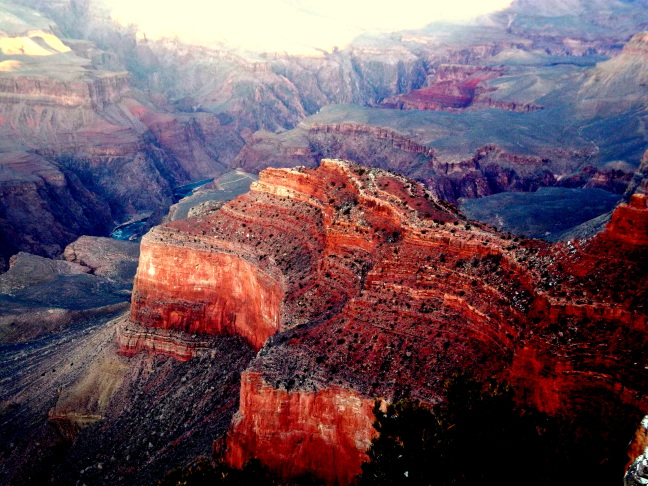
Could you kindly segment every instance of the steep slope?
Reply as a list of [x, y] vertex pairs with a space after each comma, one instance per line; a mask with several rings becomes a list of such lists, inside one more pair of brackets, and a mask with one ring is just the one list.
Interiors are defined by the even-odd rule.
[[157, 483], [169, 469], [184, 466], [199, 456], [210, 456], [214, 438], [224, 435], [237, 407], [241, 372], [253, 356], [252, 349], [237, 337], [214, 337], [207, 352], [187, 364], [162, 356], [140, 355], [131, 359], [116, 354], [115, 334], [123, 319], [103, 319], [79, 323], [59, 333], [48, 335], [21, 345], [0, 345], [2, 387], [0, 391], [0, 428], [4, 436], [0, 446], [0, 481], [4, 484], [20, 485], [35, 484], [123, 484], [149, 485]]
[[107, 235], [114, 226], [139, 214], [153, 212], [152, 222], [159, 221], [166, 207], [173, 202], [173, 187], [190, 181], [220, 174], [243, 143], [238, 136], [220, 125], [215, 117], [207, 114], [185, 115], [162, 113], [144, 96], [141, 102], [134, 101], [130, 74], [118, 63], [106, 61], [110, 56], [99, 56], [97, 47], [87, 41], [63, 40], [54, 33], [60, 29], [52, 21], [32, 10], [2, 1], [3, 13], [0, 19], [0, 212], [0, 269], [4, 269], [9, 256], [21, 250], [51, 257], [59, 254], [65, 246], [82, 234]]
[[54, 260], [22, 252], [11, 257], [9, 270], [0, 275], [0, 342], [27, 342], [70, 327], [91, 323], [105, 316], [113, 316], [127, 310], [139, 253], [139, 249], [136, 243], [86, 236], [79, 239], [67, 247], [64, 253], [65, 260]]
[[648, 406], [642, 380], [645, 370], [634, 362], [647, 342], [644, 299], [648, 284], [638, 269], [646, 262], [646, 248], [642, 233], [648, 213], [643, 196], [635, 196], [631, 205], [619, 207], [606, 233], [577, 247], [516, 240], [465, 220], [414, 182], [380, 171], [329, 159], [316, 169], [265, 170], [249, 192], [214, 213], [156, 228], [144, 239], [131, 316], [139, 339], [127, 334], [120, 336], [121, 353], [131, 354], [140, 348], [158, 352], [160, 340], [174, 338], [175, 355], [186, 360], [191, 354], [191, 342], [183, 345], [180, 338], [188, 332], [208, 334], [240, 334], [257, 348], [266, 343], [242, 377], [241, 406], [228, 436], [227, 460], [238, 467], [253, 456], [285, 478], [310, 473], [331, 482], [349, 483], [357, 472], [373, 433], [370, 411], [375, 397], [390, 401], [407, 397], [432, 402], [444, 398], [443, 380], [466, 366], [481, 376], [496, 375], [512, 379], [522, 400], [552, 415], [581, 417], [598, 412], [614, 425], [600, 433], [616, 437]]
[[579, 91], [578, 96], [581, 101], [578, 109], [589, 114], [614, 114], [636, 109], [645, 111], [648, 98], [645, 87], [648, 82], [648, 32], [641, 32], [633, 36], [619, 55], [608, 61], [600, 63], [592, 71]]

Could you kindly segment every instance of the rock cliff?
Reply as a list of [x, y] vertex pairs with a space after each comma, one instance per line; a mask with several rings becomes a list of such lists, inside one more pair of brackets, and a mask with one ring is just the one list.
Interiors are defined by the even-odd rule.
[[[605, 233], [589, 241], [552, 245], [536, 241], [513, 241], [511, 237], [466, 220], [418, 184], [390, 173], [326, 159], [318, 169], [265, 170], [249, 192], [212, 213], [157, 228], [144, 239], [130, 318], [143, 328], [180, 332], [240, 334], [261, 350], [242, 378], [242, 402], [228, 435], [226, 459], [237, 467], [253, 456], [286, 478], [311, 473], [330, 482], [349, 483], [358, 472], [373, 431], [369, 411], [376, 397], [391, 401], [407, 397], [433, 402], [444, 398], [443, 381], [458, 369], [469, 367], [478, 375], [507, 377], [515, 386], [520, 400], [552, 415], [580, 417], [596, 409], [610, 421], [610, 411], [648, 409], [639, 357], [647, 341], [645, 305], [646, 279], [639, 274], [646, 257], [645, 240], [628, 233], [628, 227], [642, 228], [648, 211], [641, 195], [619, 208]], [[138, 348], [153, 347], [142, 337]]]
[[122, 311], [128, 307], [133, 278], [136, 270], [139, 249], [136, 243], [85, 236], [67, 247], [63, 255], [67, 260], [54, 260], [21, 252], [10, 258], [10, 268], [0, 276], [0, 342], [20, 342], [38, 340], [53, 333], [66, 331], [70, 327], [88, 325], [92, 322]]
[[[233, 424], [234, 430], [227, 453], [227, 459], [234, 467], [241, 468], [249, 458], [254, 457], [259, 459], [281, 477], [306, 477], [314, 473], [328, 483], [350, 484], [358, 472], [358, 465], [367, 459], [365, 452], [376, 433], [372, 427], [374, 419], [372, 411], [373, 401], [362, 397], [352, 390], [333, 387], [315, 391], [292, 391], [274, 387], [266, 383], [261, 375], [252, 371], [245, 371], [242, 376], [240, 406]], [[269, 449], [268, 444], [276, 445]]]
[[646, 103], [645, 86], [648, 81], [648, 32], [644, 31], [636, 34], [624, 45], [623, 49], [619, 55], [607, 61], [599, 63], [588, 75], [578, 94], [580, 101], [578, 107], [579, 111], [589, 115], [611, 114], [615, 114], [634, 109], [645, 109]]
[[[12, 4], [4, 7], [11, 10], [11, 15], [0, 18], [0, 241], [0, 269], [6, 268], [7, 259], [20, 250], [52, 257], [82, 234], [106, 236], [116, 225], [143, 213], [153, 213], [151, 222], [159, 221], [167, 207], [174, 202], [173, 187], [220, 174], [244, 143], [236, 133], [220, 124], [215, 116], [207, 113], [181, 114], [158, 108], [150, 98], [132, 89], [132, 76], [121, 63], [109, 61], [92, 42], [72, 40], [67, 44], [53, 32], [61, 32], [55, 22], [28, 8]], [[87, 6], [72, 5], [68, 16], [74, 17]]]
[[437, 197], [454, 204], [461, 198], [478, 198], [504, 192], [533, 192], [542, 187], [560, 186], [573, 188], [594, 187], [621, 194], [626, 190], [633, 176], [632, 170], [608, 168], [596, 168], [591, 165], [591, 154], [586, 150], [558, 150], [547, 148], [544, 156], [519, 154], [494, 144], [483, 145], [465, 156], [451, 157], [430, 145], [421, 143], [421, 136], [408, 136], [399, 131], [372, 123], [343, 122], [323, 123], [315, 117], [304, 121], [294, 130], [280, 134], [258, 132], [249, 138], [246, 144], [234, 160], [233, 165], [251, 172], [257, 172], [269, 167], [292, 167], [300, 165], [315, 167], [321, 158], [334, 158], [351, 159], [367, 166], [391, 170], [425, 182], [427, 186]]

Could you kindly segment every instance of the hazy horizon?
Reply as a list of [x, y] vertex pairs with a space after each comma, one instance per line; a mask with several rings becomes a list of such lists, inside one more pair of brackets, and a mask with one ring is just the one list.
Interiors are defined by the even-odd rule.
[[513, 0], [456, 0], [449, 5], [436, 1], [423, 2], [412, 0], [402, 0], [385, 9], [382, 4], [365, 0], [330, 0], [326, 2], [303, 0], [241, 0], [235, 4], [231, 3], [221, 5], [201, 0], [168, 1], [142, 0], [102, 0], [111, 11], [113, 18], [123, 24], [136, 24], [140, 33], [150, 38], [177, 37], [189, 42], [205, 44], [221, 42], [245, 49], [267, 51], [286, 51], [292, 53], [315, 53], [317, 49], [330, 50], [334, 47], [342, 48], [359, 35], [368, 32], [388, 32], [420, 28], [434, 21], [460, 22], [473, 20], [479, 16], [504, 8], [511, 4]]

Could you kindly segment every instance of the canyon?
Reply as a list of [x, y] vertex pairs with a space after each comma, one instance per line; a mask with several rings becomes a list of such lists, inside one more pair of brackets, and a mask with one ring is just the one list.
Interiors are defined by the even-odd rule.
[[[444, 380], [467, 366], [483, 376], [497, 376], [514, 384], [519, 400], [550, 415], [581, 420], [595, 409], [604, 423], [598, 432], [615, 444], [619, 428], [631, 435], [639, 415], [647, 409], [640, 355], [646, 344], [645, 311], [646, 282], [640, 271], [645, 263], [648, 214], [645, 195], [638, 194], [616, 210], [606, 230], [593, 239], [552, 245], [536, 240], [520, 240], [465, 219], [451, 206], [433, 196], [421, 184], [390, 173], [330, 159], [314, 169], [266, 169], [248, 193], [219, 208], [157, 227], [144, 236], [131, 312], [91, 332], [85, 340], [101, 340], [100, 353], [80, 366], [58, 366], [66, 391], [54, 402], [43, 402], [60, 437], [48, 431], [48, 443], [65, 452], [66, 462], [48, 473], [65, 482], [79, 476], [102, 482], [142, 482], [215, 447], [232, 466], [241, 467], [252, 457], [283, 478], [317, 477], [329, 483], [351, 483], [359, 472], [374, 434], [372, 412], [375, 397], [391, 402], [408, 397], [433, 403], [444, 398]], [[150, 398], [167, 389], [168, 399], [159, 403], [160, 417], [173, 413], [172, 398], [183, 392], [191, 404], [225, 392], [231, 398], [213, 417], [215, 428], [201, 427], [206, 408], [182, 419], [202, 438], [191, 447], [177, 435], [144, 424], [136, 414], [150, 413]], [[34, 450], [29, 438], [44, 435], [36, 429], [13, 443], [9, 457], [20, 475], [21, 458], [34, 457], [37, 472], [58, 456], [38, 460], [47, 448]], [[4, 410], [4, 417], [17, 425], [29, 390], [13, 395], [16, 405]], [[91, 241], [65, 250], [69, 259], [102, 271], [82, 253]], [[153, 443], [151, 466], [142, 469], [135, 451]], [[119, 430], [139, 419], [142, 434], [125, 439]], [[55, 362], [71, 361], [78, 351], [55, 358]], [[225, 355], [240, 361], [224, 367]], [[199, 265], [197, 273], [177, 271]], [[93, 343], [87, 352], [98, 353]]]
[[[146, 474], [160, 470], [160, 460], [188, 452], [181, 442], [170, 445], [159, 431], [138, 440], [161, 448], [145, 469], [133, 465], [139, 460], [119, 452], [121, 467], [96, 468], [102, 457], [115, 456], [120, 425], [162, 389], [191, 372], [191, 395], [196, 401], [207, 384], [220, 391], [222, 377], [202, 384], [200, 377], [222, 368], [223, 359], [241, 359], [226, 380], [235, 398], [219, 412], [218, 431], [211, 429], [213, 448], [230, 464], [240, 468], [252, 457], [283, 479], [309, 477], [340, 484], [353, 483], [375, 434], [372, 410], [376, 398], [390, 403], [407, 398], [429, 403], [445, 400], [445, 381], [466, 366], [483, 378], [494, 376], [512, 383], [519, 401], [550, 416], [573, 419], [578, 437], [605, 436], [610, 445], [592, 460], [605, 462], [624, 449], [647, 406], [641, 354], [647, 343], [645, 301], [647, 286], [641, 272], [646, 258], [648, 214], [645, 195], [637, 195], [616, 210], [604, 233], [590, 239], [552, 245], [538, 240], [521, 240], [464, 218], [454, 208], [431, 194], [423, 185], [388, 172], [337, 160], [324, 160], [318, 168], [266, 169], [247, 193], [216, 210], [156, 227], [144, 237], [130, 314], [112, 322], [110, 350], [61, 397], [50, 413], [51, 420], [72, 439], [65, 456], [78, 466], [56, 468], [59, 480], [77, 469], [97, 481], [146, 482]], [[120, 447], [137, 451], [138, 438], [121, 439]], [[180, 254], [189, 268], [200, 267], [196, 273], [183, 273], [177, 262]], [[611, 467], [619, 477], [628, 458]], [[118, 404], [128, 396], [135, 401], [125, 410]], [[96, 436], [97, 426], [103, 423], [101, 439]], [[201, 434], [202, 451], [210, 450]], [[245, 302], [245, 312], [232, 311]]]
[[[561, 5], [521, 0], [468, 26], [436, 24], [418, 30], [361, 36], [346, 47], [312, 57], [239, 51], [224, 45], [192, 45], [177, 39], [147, 39], [133, 26], [119, 26], [93, 1], [0, 0], [0, 432], [0, 481], [4, 484], [153, 484], [204, 463], [216, 468], [257, 469], [279, 484], [355, 484], [378, 438], [377, 413], [392, 404], [413, 403], [425, 408], [451, 405], [448, 384], [467, 368], [479, 382], [509, 385], [517, 407], [530, 417], [543, 417], [534, 428], [550, 437], [553, 424], [567, 453], [544, 471], [551, 484], [618, 482], [641, 485], [646, 475], [646, 317], [648, 221], [648, 157], [646, 133], [647, 2], [578, 0]], [[122, 241], [105, 237], [133, 224], [142, 226]]]
[[[7, 268], [9, 257], [21, 250], [53, 258], [82, 233], [106, 237], [115, 226], [152, 212], [148, 227], [160, 221], [173, 200], [173, 188], [187, 183], [217, 176], [234, 166], [258, 171], [267, 166], [314, 165], [323, 157], [348, 158], [364, 164], [390, 168], [424, 181], [438, 195], [455, 204], [461, 197], [483, 197], [505, 191], [533, 191], [542, 186], [598, 187], [621, 194], [637, 167], [647, 140], [640, 128], [646, 107], [642, 78], [646, 60], [642, 3], [614, 2], [615, 28], [587, 1], [564, 17], [517, 1], [506, 13], [494, 14], [477, 27], [436, 25], [413, 32], [359, 38], [348, 47], [314, 57], [243, 53], [227, 48], [190, 45], [172, 39], [138, 39], [133, 28], [118, 26], [93, 2], [24, 0], [2, 4], [15, 23], [7, 24], [0, 79], [2, 94], [0, 232], [2, 268]], [[402, 149], [417, 145], [435, 153], [436, 165], [420, 170], [427, 162], [420, 153]], [[387, 129], [408, 142], [390, 148], [377, 132]], [[475, 163], [484, 150], [497, 157]], [[378, 160], [368, 160], [365, 151], [378, 151]], [[322, 125], [341, 125], [341, 130], [322, 129]], [[535, 167], [536, 156], [545, 161], [542, 169]], [[565, 28], [565, 17], [575, 27]], [[523, 165], [531, 162], [531, 174]]]

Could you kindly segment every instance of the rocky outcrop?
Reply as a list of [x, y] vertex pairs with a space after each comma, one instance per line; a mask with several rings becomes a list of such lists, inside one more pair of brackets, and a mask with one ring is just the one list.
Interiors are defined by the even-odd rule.
[[131, 315], [133, 320], [145, 326], [183, 331], [195, 334], [238, 334], [244, 336], [254, 347], [259, 348], [269, 336], [275, 334], [279, 328], [279, 319], [284, 291], [281, 279], [273, 272], [264, 271], [244, 258], [235, 254], [227, 244], [219, 249], [217, 240], [201, 249], [185, 245], [182, 238], [176, 241], [173, 229], [159, 227], [147, 234], [143, 240], [139, 266], [135, 284]]
[[95, 275], [120, 280], [118, 279], [128, 280], [134, 277], [139, 257], [139, 245], [133, 242], [117, 240], [111, 238], [83, 236], [67, 246], [63, 253], [63, 258], [68, 261], [80, 264]]
[[[66, 251], [66, 255], [76, 261], [54, 260], [21, 252], [11, 258], [9, 270], [0, 275], [0, 342], [21, 342], [64, 331], [74, 324], [85, 324], [115, 315], [127, 308], [136, 266], [137, 244], [120, 242], [104, 238], [95, 240], [89, 236], [73, 244], [74, 250]], [[93, 261], [94, 256], [83, 257], [86, 249], [97, 251], [97, 258], [103, 258], [105, 266], [90, 267], [87, 263]], [[111, 248], [119, 248], [112, 254]]]
[[[240, 406], [234, 418], [226, 458], [234, 467], [241, 468], [250, 458], [257, 458], [282, 477], [306, 477], [314, 473], [328, 484], [350, 484], [360, 472], [359, 465], [368, 459], [365, 452], [376, 433], [371, 426], [374, 420], [372, 400], [358, 396], [354, 391], [343, 388], [330, 388], [309, 392], [278, 389], [267, 384], [260, 373], [245, 371], [242, 376]], [[275, 444], [274, 448], [268, 448], [268, 444]]]
[[[324, 248], [325, 242], [319, 226], [312, 228], [310, 220], [294, 219], [290, 234], [280, 235], [281, 231], [263, 228], [261, 234], [254, 230], [258, 216], [246, 215], [246, 208], [257, 195], [274, 200], [277, 196], [276, 192], [299, 190], [300, 179], [309, 180], [310, 176], [287, 177], [283, 171], [268, 170], [260, 181], [252, 186], [252, 192], [203, 219], [199, 237], [186, 235], [189, 228], [196, 227], [194, 221], [177, 221], [155, 229], [144, 238], [133, 303], [132, 319], [142, 325], [202, 333], [234, 332], [242, 335], [259, 348], [267, 338], [279, 331], [297, 307], [302, 307], [300, 321], [313, 312], [320, 312], [326, 306], [334, 305], [336, 295], [342, 298], [346, 291], [341, 283], [333, 284], [334, 294], [325, 297], [317, 287], [300, 291], [312, 293], [313, 303], [307, 306], [295, 303], [294, 286], [304, 279], [310, 280], [315, 277], [309, 274], [318, 265], [316, 255], [306, 255], [296, 262], [290, 263], [287, 251], [280, 252], [284, 238], [291, 238], [291, 248], [308, 248]], [[430, 216], [437, 215], [444, 220], [450, 217], [428, 201], [419, 211], [426, 209]], [[342, 194], [340, 204], [349, 206], [346, 215], [351, 212], [353, 192], [351, 188]], [[344, 184], [344, 174], [335, 174], [336, 163], [326, 163], [333, 171], [333, 178]], [[285, 266], [298, 273], [289, 277], [282, 270]], [[371, 240], [360, 244], [368, 249], [376, 245]], [[179, 261], [192, 262], [190, 266], [177, 267]], [[235, 237], [239, 242], [233, 245], [226, 235]], [[265, 240], [264, 233], [272, 234], [272, 240]], [[247, 221], [244, 226], [238, 226], [241, 218]], [[352, 279], [347, 282], [355, 288], [357, 284]], [[252, 207], [251, 211], [257, 212], [263, 208]], [[222, 226], [223, 230], [214, 232], [214, 228]], [[215, 291], [223, 297], [214, 299]], [[291, 232], [300, 227], [296, 235]], [[307, 281], [300, 282], [303, 288]]]
[[411, 91], [405, 94], [385, 100], [382, 106], [389, 108], [422, 110], [445, 111], [457, 112], [470, 106], [481, 91], [480, 86], [486, 80], [494, 78], [500, 75], [501, 71], [491, 68], [479, 66], [459, 65], [440, 65], [434, 73], [435, 80], [423, 88]]
[[170, 356], [179, 361], [183, 362], [208, 353], [213, 346], [214, 341], [213, 336], [194, 334], [173, 329], [166, 329], [142, 326], [127, 320], [118, 328], [117, 341], [119, 348], [119, 353], [125, 356], [131, 357], [144, 350], [151, 354], [158, 355]]
[[[648, 403], [640, 385], [642, 370], [634, 364], [646, 341], [644, 300], [647, 284], [637, 271], [646, 257], [643, 241], [629, 242], [620, 223], [611, 223], [604, 234], [586, 243], [552, 245], [531, 241], [517, 242], [464, 219], [417, 184], [395, 175], [334, 160], [324, 160], [318, 169], [265, 170], [250, 192], [214, 212], [157, 228], [144, 239], [131, 319], [143, 328], [200, 333], [237, 333], [262, 350], [243, 377], [241, 406], [228, 435], [226, 458], [237, 467], [253, 456], [285, 478], [310, 473], [331, 483], [349, 483], [358, 471], [373, 431], [369, 412], [375, 397], [391, 401], [407, 397], [432, 402], [443, 399], [445, 378], [468, 365], [476, 374], [505, 376], [515, 384], [520, 400], [554, 416], [579, 416], [592, 409], [646, 410]], [[241, 289], [252, 288], [267, 306], [254, 302], [235, 319], [222, 310], [239, 307]], [[140, 348], [156, 349], [142, 336]], [[626, 209], [621, 207], [613, 221], [622, 220]]]
[[433, 159], [435, 155], [435, 151], [431, 147], [419, 144], [411, 139], [405, 137], [394, 131], [374, 126], [360, 125], [349, 123], [350, 124], [326, 125], [313, 124], [309, 127], [311, 131], [325, 134], [329, 133], [349, 136], [368, 135], [379, 140], [386, 140], [395, 148], [413, 154], [420, 154], [429, 159]]
[[648, 245], [648, 225], [647, 194], [635, 194], [630, 197], [629, 203], [620, 205], [613, 213], [611, 220], [602, 236], [611, 243], [619, 243], [625, 246], [636, 247], [640, 247]]
[[477, 149], [472, 156], [458, 160], [448, 158], [432, 147], [421, 143], [394, 130], [371, 124], [347, 123], [322, 124], [316, 121], [305, 120], [298, 128], [283, 134], [255, 133], [249, 140], [232, 164], [252, 173], [271, 167], [316, 166], [321, 158], [334, 158], [351, 159], [363, 165], [390, 170], [424, 181], [429, 189], [438, 197], [454, 204], [461, 198], [478, 198], [494, 194], [513, 191], [533, 192], [542, 187], [560, 186], [573, 188], [594, 187], [622, 194], [632, 178], [632, 171], [619, 169], [596, 169], [590, 165], [591, 153], [587, 150], [573, 151], [549, 150], [546, 157], [513, 153], [493, 144], [485, 145]]

